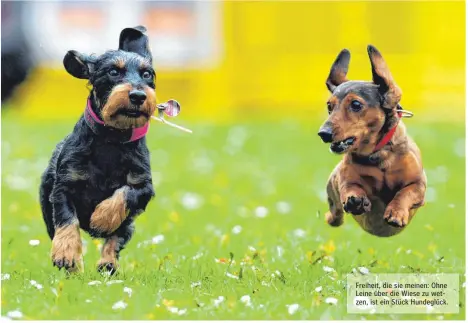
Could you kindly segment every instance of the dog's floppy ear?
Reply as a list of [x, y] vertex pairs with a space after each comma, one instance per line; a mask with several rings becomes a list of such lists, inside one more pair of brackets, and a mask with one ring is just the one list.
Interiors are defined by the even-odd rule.
[[350, 60], [350, 53], [348, 49], [343, 49], [339, 54], [333, 64], [326, 82], [326, 85], [330, 92], [334, 93], [333, 92], [337, 86], [344, 82], [348, 81], [346, 77]]
[[87, 55], [78, 52], [74, 50], [69, 50], [66, 54], [63, 60], [64, 67], [68, 73], [77, 78], [84, 79], [89, 79], [91, 73], [92, 73], [94, 66], [94, 61]]
[[379, 85], [379, 91], [382, 96], [384, 100], [383, 104], [383, 108], [391, 109], [396, 107], [401, 98], [402, 92], [394, 80], [387, 65], [379, 51], [373, 46], [369, 44], [368, 49], [368, 53], [372, 67], [373, 80], [374, 84]]
[[145, 33], [147, 28], [140, 26], [131, 28], [126, 28], [121, 31], [119, 42], [119, 49], [124, 51], [136, 53], [150, 60], [151, 62], [152, 58], [151, 51], [149, 47], [149, 40]]

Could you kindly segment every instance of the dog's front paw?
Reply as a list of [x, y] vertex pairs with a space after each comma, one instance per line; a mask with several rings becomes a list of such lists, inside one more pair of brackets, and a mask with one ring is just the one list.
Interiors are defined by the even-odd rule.
[[114, 260], [110, 261], [104, 260], [102, 259], [98, 262], [97, 267], [98, 272], [106, 272], [112, 275], [116, 272], [119, 266], [118, 265], [117, 261]]
[[53, 265], [60, 269], [65, 268], [69, 272], [83, 272], [82, 244], [78, 227], [74, 225], [69, 225], [64, 227], [56, 229], [56, 232], [52, 242], [51, 256]]
[[99, 232], [111, 233], [115, 231], [127, 217], [128, 213], [126, 210], [125, 196], [123, 188], [115, 192], [113, 196], [103, 201], [96, 206], [95, 210], [91, 216], [90, 223], [90, 228]]
[[348, 197], [345, 203], [343, 203], [343, 207], [345, 211], [345, 212], [350, 213], [354, 215], [360, 215], [364, 213], [369, 212], [371, 209], [371, 203], [367, 196], [358, 197], [356, 196], [348, 196]]
[[334, 215], [331, 211], [327, 211], [325, 214], [325, 218], [328, 224], [335, 227], [341, 226], [343, 223], [343, 215], [342, 213], [338, 215]]
[[399, 207], [395, 207], [391, 205], [389, 205], [386, 209], [384, 214], [384, 218], [388, 223], [390, 225], [397, 227], [403, 227], [407, 225], [409, 221], [409, 210], [404, 209]]

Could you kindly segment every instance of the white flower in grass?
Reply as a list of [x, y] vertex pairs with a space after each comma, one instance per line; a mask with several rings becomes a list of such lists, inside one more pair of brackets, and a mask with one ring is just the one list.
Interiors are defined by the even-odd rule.
[[0, 276], [2, 281], [5, 280], [9, 280], [11, 278], [10, 274], [6, 273], [5, 274], [1, 274], [1, 276]]
[[282, 258], [281, 257], [283, 256], [284, 252], [284, 248], [281, 246], [276, 246], [276, 249], [278, 257]]
[[183, 315], [187, 313], [187, 309], [186, 308], [185, 309], [181, 309], [176, 313], [180, 316]]
[[179, 310], [177, 307], [167, 307], [167, 310], [172, 313], [175, 314], [177, 314]]
[[30, 284], [35, 287], [39, 290], [43, 288], [43, 286], [35, 281], [36, 280], [30, 280]]
[[203, 198], [199, 195], [195, 193], [193, 193], [187, 192], [189, 193], [185, 193], [182, 197], [181, 202], [185, 209], [189, 210], [193, 210], [197, 209], [201, 207], [203, 203]]
[[290, 212], [291, 211], [291, 207], [289, 203], [284, 201], [278, 201], [276, 205], [277, 211], [282, 214], [286, 214]]
[[288, 313], [291, 315], [292, 315], [297, 312], [297, 311], [299, 308], [299, 304], [292, 304], [290, 305], [286, 305], [288, 309]]
[[228, 272], [226, 272], [226, 276], [230, 278], [237, 279], [239, 279], [239, 277]]
[[93, 302], [89, 299], [86, 299], [85, 301], [86, 303], [90, 303]]
[[338, 301], [336, 298], [332, 297], [328, 297], [325, 299], [325, 303], [333, 305], [336, 305]]
[[256, 252], [256, 250], [253, 246], [249, 246], [248, 249], [252, 252]]
[[239, 225], [237, 225], [233, 227], [232, 232], [232, 233], [237, 235], [237, 234], [241, 233], [242, 229], [243, 228]]
[[323, 270], [326, 272], [334, 272], [335, 270], [334, 268], [326, 266], [323, 266]]
[[194, 256], [191, 258], [194, 260], [196, 260], [202, 257], [203, 256], [203, 252], [200, 252], [198, 253]]
[[252, 305], [251, 302], [251, 297], [249, 295], [245, 295], [241, 297], [240, 300], [243, 303], [247, 306], [250, 307]]
[[29, 245], [33, 246], [37, 246], [41, 243], [40, 242], [39, 240], [30, 240], [29, 243]]
[[100, 281], [92, 281], [87, 284], [90, 286], [99, 285], [103, 283]]
[[268, 214], [268, 209], [266, 207], [262, 206], [258, 206], [255, 210], [254, 212], [256, 217], [261, 218], [265, 218]]
[[213, 300], [213, 303], [215, 307], [217, 307], [223, 302], [224, 302], [225, 299], [224, 296], [219, 296], [218, 298]]
[[302, 229], [299, 228], [295, 230], [294, 229], [293, 233], [295, 237], [302, 238], [306, 236], [306, 231]]
[[364, 275], [368, 275], [370, 271], [369, 270], [368, 268], [364, 267], [358, 267], [359, 272]]
[[131, 288], [127, 287], [124, 287], [123, 291], [125, 292], [123, 293], [127, 293], [130, 298], [132, 296], [132, 292], [133, 292]]
[[110, 281], [109, 281], [105, 284], [107, 285], [118, 284], [123, 283], [123, 280], [112, 280]]
[[23, 313], [22, 312], [18, 310], [13, 310], [15, 311], [10, 311], [6, 313], [7, 317], [14, 319], [21, 319], [23, 317]]
[[127, 305], [124, 301], [119, 301], [115, 303], [112, 307], [113, 310], [124, 309], [128, 306]]
[[196, 287], [201, 286], [201, 282], [199, 281], [197, 282], [195, 282], [191, 283], [191, 288], [192, 288]]
[[315, 288], [316, 293], [317, 292], [321, 292], [323, 288], [321, 287], [323, 286], [319, 286]]
[[161, 235], [158, 235], [152, 238], [151, 242], [153, 243], [151, 244], [159, 244], [163, 242], [165, 238], [164, 235], [160, 234]]

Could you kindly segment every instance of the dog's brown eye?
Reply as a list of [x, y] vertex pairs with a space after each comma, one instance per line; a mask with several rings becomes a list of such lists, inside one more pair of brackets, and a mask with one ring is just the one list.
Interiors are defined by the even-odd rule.
[[114, 77], [119, 75], [119, 71], [118, 70], [114, 68], [115, 69], [112, 69], [109, 71], [109, 75]]
[[327, 109], [329, 114], [331, 114], [331, 113], [333, 109], [331, 104], [327, 102]]
[[357, 112], [359, 112], [362, 108], [363, 107], [362, 103], [356, 100], [353, 100], [351, 103], [351, 107], [352, 111]]
[[150, 79], [151, 77], [151, 73], [149, 71], [145, 71], [142, 76], [144, 79]]

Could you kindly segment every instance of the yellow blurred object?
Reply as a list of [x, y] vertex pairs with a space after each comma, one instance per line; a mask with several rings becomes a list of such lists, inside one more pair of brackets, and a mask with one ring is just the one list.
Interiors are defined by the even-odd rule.
[[327, 254], [329, 255], [329, 254], [333, 253], [336, 249], [335, 245], [333, 240], [331, 240], [326, 243], [322, 245], [320, 245], [319, 249], [323, 251]]
[[[325, 102], [328, 96], [325, 81], [332, 63], [341, 48], [348, 48], [351, 52], [349, 79], [371, 80], [371, 72], [366, 50], [367, 44], [373, 44], [381, 51], [396, 81], [403, 91], [402, 106], [423, 116], [436, 119], [464, 120], [465, 96], [465, 2], [380, 1], [368, 2], [347, 2], [229, 1], [222, 4], [223, 38], [223, 55], [217, 67], [211, 69], [177, 70], [158, 70], [157, 85], [158, 97], [163, 100], [175, 97], [184, 108], [182, 117], [217, 122], [230, 121], [242, 115], [248, 117], [268, 112], [268, 118], [281, 118], [285, 108], [310, 120], [317, 114], [321, 117], [326, 115]], [[51, 70], [39, 66], [30, 76], [29, 80], [21, 87], [12, 103], [28, 118], [57, 118], [79, 116], [84, 109], [87, 93], [86, 81], [75, 79], [63, 70]], [[446, 109], [451, 113], [440, 113], [440, 109]]]

